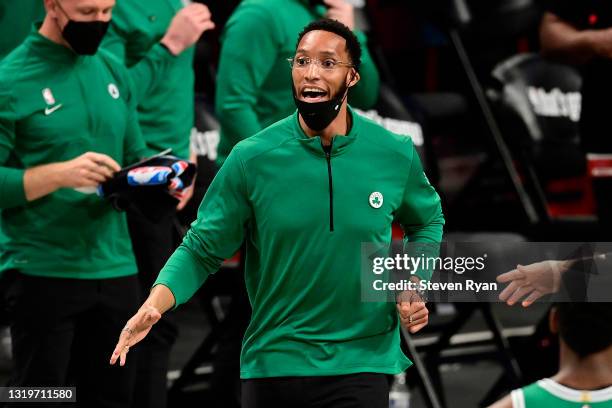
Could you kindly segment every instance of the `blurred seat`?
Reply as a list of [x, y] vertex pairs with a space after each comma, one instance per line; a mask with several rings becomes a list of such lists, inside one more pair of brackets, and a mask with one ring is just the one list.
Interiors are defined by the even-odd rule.
[[488, 98], [492, 101], [506, 141], [511, 149], [524, 179], [533, 195], [539, 198], [539, 209], [541, 217], [551, 222], [560, 221], [592, 221], [594, 216], [594, 205], [586, 171], [586, 158], [580, 147], [579, 123], [581, 104], [581, 77], [577, 70], [572, 67], [548, 61], [536, 54], [519, 54], [499, 63], [491, 74], [499, 82], [499, 87], [488, 92]]

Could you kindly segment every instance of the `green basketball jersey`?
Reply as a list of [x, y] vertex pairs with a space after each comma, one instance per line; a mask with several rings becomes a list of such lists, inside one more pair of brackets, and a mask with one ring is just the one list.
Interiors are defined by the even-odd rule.
[[593, 391], [573, 389], [560, 384], [551, 379], [543, 379], [526, 387], [512, 391], [511, 396], [514, 408], [612, 408], [612, 385], [606, 388]]

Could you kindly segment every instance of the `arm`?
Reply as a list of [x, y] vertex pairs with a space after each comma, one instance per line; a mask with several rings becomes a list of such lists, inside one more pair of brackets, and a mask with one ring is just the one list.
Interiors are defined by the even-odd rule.
[[[193, 3], [180, 10], [173, 18], [163, 38], [148, 51], [143, 58], [129, 68], [130, 75], [135, 86], [135, 92], [136, 100], [140, 100], [160, 81], [164, 81], [168, 65], [173, 64], [178, 55], [195, 43], [204, 31], [215, 28], [208, 9], [204, 4]], [[113, 18], [111, 27], [104, 40], [104, 47], [122, 61], [125, 66], [127, 54], [127, 45], [129, 41], [133, 41], [132, 36], [137, 35], [129, 32], [127, 21], [120, 13], [116, 13]]]
[[490, 408], [513, 408], [513, 404], [512, 400], [511, 395], [506, 396], [489, 407]]
[[218, 270], [223, 260], [231, 257], [238, 249], [243, 242], [245, 230], [251, 218], [251, 208], [247, 197], [245, 172], [238, 152], [234, 149], [214, 179], [205, 196], [199, 209], [197, 219], [184, 238], [183, 242], [170, 258], [158, 276], [155, 285], [163, 284], [171, 290], [176, 300], [176, 306], [186, 302], [199, 288], [208, 276]]
[[[222, 129], [222, 136], [231, 146], [263, 129], [254, 110], [261, 87], [269, 72], [272, 63], [284, 63], [276, 52], [280, 47], [273, 16], [255, 6], [245, 6], [238, 9], [226, 26], [221, 52], [218, 73], [216, 96], [216, 110]], [[256, 50], [252, 50], [254, 37], [258, 40]]]
[[546, 12], [543, 17], [540, 27], [540, 39], [542, 51], [544, 55], [566, 62], [576, 64], [581, 64], [586, 63], [595, 58], [612, 58], [612, 29], [580, 30], [568, 22], [556, 15], [550, 12]]
[[162, 269], [148, 298], [140, 309], [127, 323], [111, 356], [110, 364], [115, 364], [118, 359], [123, 366], [129, 348], [144, 338], [164, 312], [185, 302], [198, 290], [208, 276], [217, 271], [224, 259], [231, 257], [239, 248], [244, 238], [244, 232], [251, 218], [251, 209], [247, 198], [245, 174], [238, 153], [235, 148], [225, 162], [214, 179], [203, 200], [198, 212], [198, 217], [184, 238], [183, 242], [170, 258]]
[[24, 170], [5, 166], [14, 149], [16, 137], [16, 128], [17, 116], [12, 108], [10, 92], [3, 89], [0, 93], [0, 106], [4, 107], [0, 114], [0, 208], [10, 208], [19, 206], [50, 194], [63, 187], [85, 187], [94, 186], [112, 176], [113, 171], [119, 170], [118, 164], [108, 156], [101, 154], [89, 152], [69, 161], [38, 166]]
[[[409, 173], [405, 187], [402, 202], [396, 213], [395, 218], [404, 228], [406, 250], [410, 253], [418, 251], [419, 255], [423, 253], [427, 256], [437, 256], [439, 251], [439, 244], [442, 239], [443, 227], [445, 222], [442, 212], [440, 199], [437, 193], [425, 175], [418, 155], [410, 139], [407, 139], [412, 156]], [[415, 274], [421, 279], [430, 280], [432, 271], [420, 270]], [[417, 247], [412, 243], [424, 243], [425, 245]]]

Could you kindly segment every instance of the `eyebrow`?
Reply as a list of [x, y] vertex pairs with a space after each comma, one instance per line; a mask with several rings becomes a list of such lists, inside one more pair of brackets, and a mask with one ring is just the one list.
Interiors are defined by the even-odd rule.
[[[337, 56], [337, 53], [332, 51], [320, 51], [319, 53], [320, 55], [329, 56]], [[302, 48], [301, 48], [297, 50], [296, 49], [296, 53], [308, 53], [308, 50], [306, 50]]]

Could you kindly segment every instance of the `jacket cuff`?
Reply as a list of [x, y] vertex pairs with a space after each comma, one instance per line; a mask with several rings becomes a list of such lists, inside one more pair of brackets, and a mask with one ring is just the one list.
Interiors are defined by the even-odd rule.
[[6, 208], [15, 207], [26, 203], [27, 201], [24, 188], [24, 176], [25, 170], [9, 168], [4, 167], [0, 169], [0, 208]]

